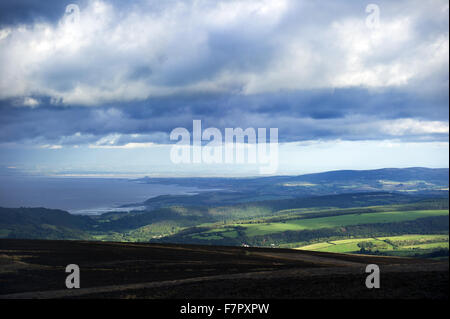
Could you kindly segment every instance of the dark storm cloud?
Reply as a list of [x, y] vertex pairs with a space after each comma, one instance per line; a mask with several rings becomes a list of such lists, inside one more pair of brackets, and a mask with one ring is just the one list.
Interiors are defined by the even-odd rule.
[[419, 123], [430, 123], [442, 121], [449, 117], [445, 99], [432, 102], [422, 97], [391, 89], [386, 92], [371, 92], [365, 89], [349, 89], [323, 90], [246, 96], [212, 95], [183, 96], [149, 99], [145, 101], [92, 108], [77, 106], [56, 108], [51, 105], [41, 106], [37, 108], [9, 107], [10, 101], [3, 101], [0, 110], [0, 142], [31, 141], [38, 139], [39, 143], [75, 145], [95, 143], [105, 136], [118, 134], [113, 143], [117, 145], [144, 142], [167, 143], [170, 132], [176, 127], [184, 127], [192, 131], [192, 119], [202, 120], [203, 128], [216, 127], [222, 130], [227, 127], [278, 127], [280, 141], [287, 142], [321, 139], [325, 140], [332, 139], [363, 140], [397, 138], [414, 141], [429, 140], [447, 141], [449, 133], [429, 130], [422, 131], [416, 127], [410, 128], [401, 127], [402, 131], [388, 130], [378, 124], [392, 125], [402, 125], [401, 119], [412, 118]]
[[[64, 14], [67, 6], [70, 4], [75, 4], [81, 7], [85, 7], [89, 0], [13, 0], [2, 0], [0, 3], [0, 27], [29, 24], [37, 22], [46, 22], [54, 24], [58, 22]], [[138, 6], [143, 9], [158, 11], [159, 10], [163, 10], [165, 1], [158, 1], [162, 3], [151, 3], [144, 0], [134, 0], [131, 2], [120, 0], [109, 0], [108, 2], [121, 10], [125, 10], [134, 6]]]
[[195, 1], [73, 1], [81, 7], [80, 25], [67, 24], [63, 17], [67, 1], [1, 1], [0, 9], [0, 143], [26, 143], [40, 145], [124, 145], [128, 143], [167, 143], [169, 132], [177, 126], [191, 129], [194, 118], [202, 120], [203, 127], [278, 127], [280, 141], [287, 142], [310, 140], [367, 140], [398, 139], [406, 141], [448, 141], [448, 4], [444, 1], [380, 1], [381, 28], [373, 31], [366, 26], [365, 4], [358, 1], [325, 1], [321, 2], [280, 0], [199, 2]]
[[[28, 24], [40, 21], [41, 22], [45, 21], [47, 22], [54, 23], [58, 21], [64, 13], [66, 7], [70, 2], [58, 0], [47, 0], [43, 1], [39, 0], [14, 0], [10, 1], [0, 1], [0, 27], [10, 26], [20, 24]], [[73, 1], [72, 3], [77, 3], [77, 1]]]

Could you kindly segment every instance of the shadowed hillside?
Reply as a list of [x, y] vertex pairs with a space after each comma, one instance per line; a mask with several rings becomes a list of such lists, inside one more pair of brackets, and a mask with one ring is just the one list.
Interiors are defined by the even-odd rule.
[[[158, 244], [102, 243], [75, 241], [50, 241], [1, 239], [0, 244], [0, 298], [67, 298], [71, 297], [150, 298], [221, 298], [226, 297], [245, 298], [448, 298], [448, 262], [435, 262], [427, 260], [402, 258], [336, 254], [282, 249], [198, 246], [192, 245]], [[365, 266], [372, 263], [380, 265], [382, 288], [370, 290], [365, 287]], [[81, 275], [81, 289], [65, 289], [65, 267], [69, 264], [79, 264]]]

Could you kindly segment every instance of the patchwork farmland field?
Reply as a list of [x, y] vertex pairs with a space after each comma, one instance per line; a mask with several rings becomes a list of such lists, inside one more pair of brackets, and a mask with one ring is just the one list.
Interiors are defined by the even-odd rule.
[[302, 250], [306, 250], [326, 252], [345, 253], [359, 253], [363, 249], [370, 249], [367, 253], [376, 251], [386, 255], [393, 255], [412, 256], [415, 254], [424, 254], [430, 250], [437, 249], [449, 249], [449, 235], [404, 235], [402, 236], [398, 236], [371, 238], [363, 238], [329, 241], [298, 247], [297, 249]]
[[363, 224], [398, 222], [418, 219], [419, 218], [435, 216], [443, 216], [448, 215], [448, 210], [422, 210], [418, 211], [400, 211], [373, 213], [350, 214], [342, 216], [338, 216], [306, 219], [292, 220], [287, 222], [260, 224], [242, 224], [238, 225], [246, 228], [246, 233], [248, 236], [263, 235], [281, 231], [298, 230], [308, 230], [344, 226]]

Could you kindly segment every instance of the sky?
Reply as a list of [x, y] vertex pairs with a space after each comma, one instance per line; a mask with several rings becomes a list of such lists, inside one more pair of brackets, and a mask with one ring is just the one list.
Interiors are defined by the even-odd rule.
[[0, 174], [88, 175], [211, 176], [244, 176], [261, 174], [259, 166], [251, 163], [239, 164], [173, 163], [170, 153], [174, 142], [169, 135], [177, 126], [193, 131], [193, 120], [201, 120], [203, 128], [213, 127], [223, 133], [226, 128], [278, 128], [277, 170], [270, 174], [297, 174], [340, 169], [369, 169], [385, 167], [449, 167], [449, 1], [373, 1], [229, 0], [225, 1], [183, 0], [160, 1], [156, 0], [120, 1], [2, 0], [0, 7]]

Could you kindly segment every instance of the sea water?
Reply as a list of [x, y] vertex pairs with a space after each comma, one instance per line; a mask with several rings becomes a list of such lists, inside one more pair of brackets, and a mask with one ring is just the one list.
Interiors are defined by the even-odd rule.
[[[128, 179], [118, 178], [86, 178], [64, 177], [35, 177], [13, 176], [0, 176], [0, 207], [41, 207], [65, 210], [74, 214], [99, 214], [110, 211], [126, 211], [143, 208], [139, 203], [156, 196], [163, 195], [195, 194], [202, 190], [194, 187], [187, 187], [175, 185], [147, 184]], [[122, 208], [121, 205], [136, 204], [132, 207]]]

